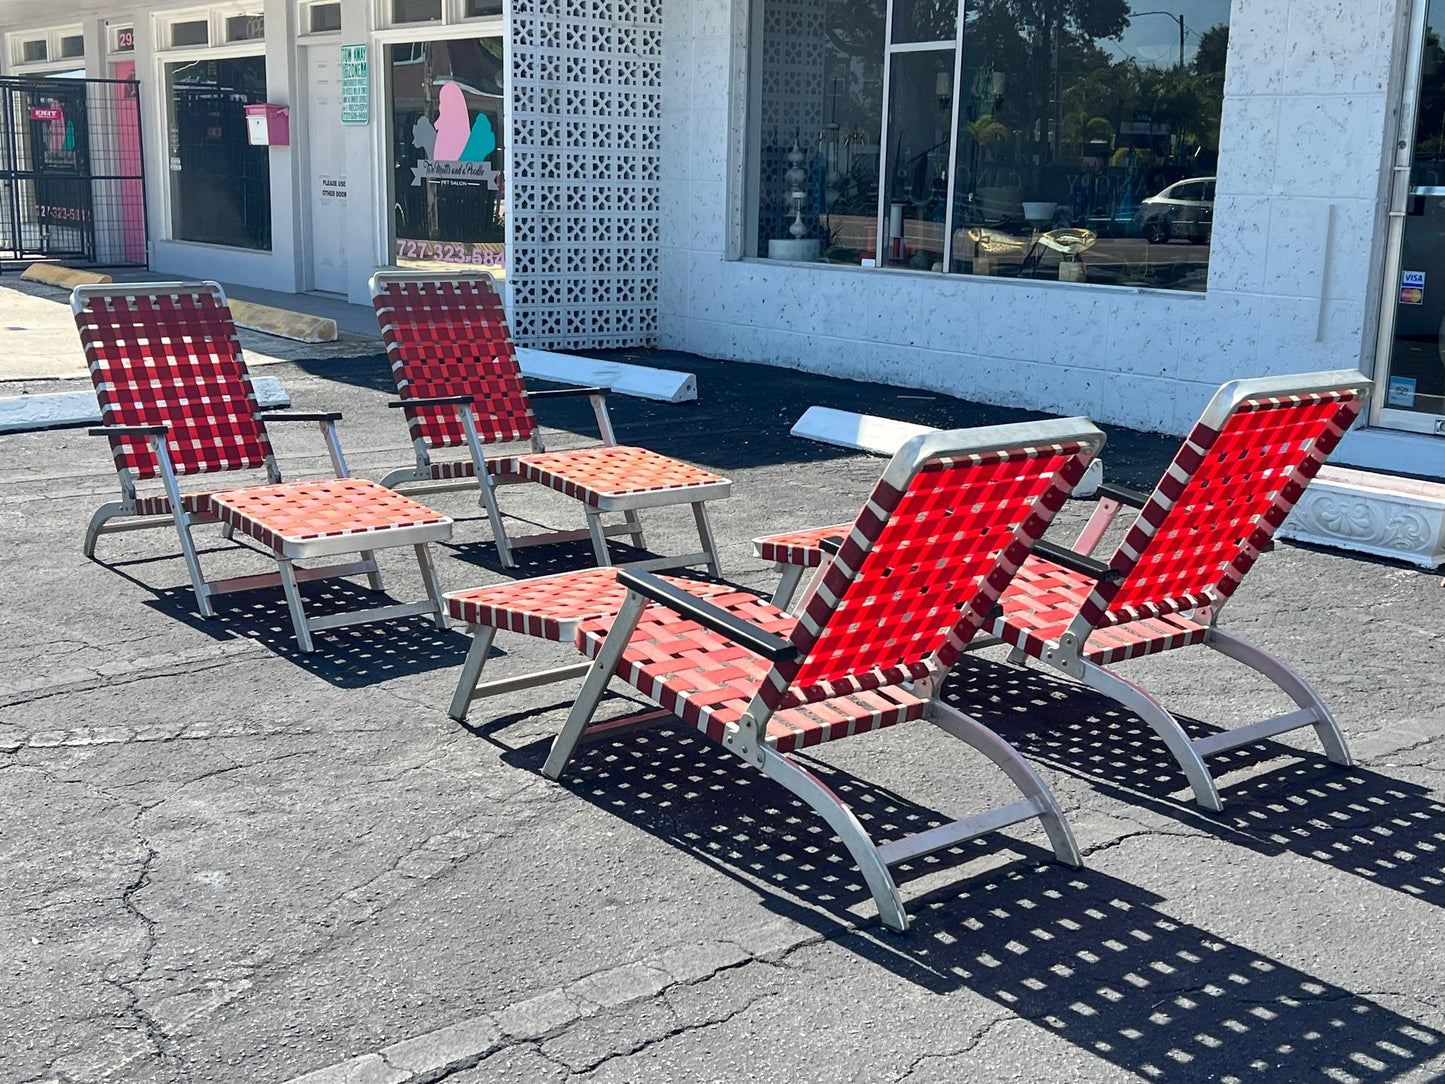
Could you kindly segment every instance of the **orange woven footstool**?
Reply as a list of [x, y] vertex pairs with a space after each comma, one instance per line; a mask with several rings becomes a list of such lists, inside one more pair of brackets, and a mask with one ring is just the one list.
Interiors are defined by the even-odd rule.
[[[239, 488], [205, 494], [206, 513], [271, 550], [278, 561], [279, 575], [302, 652], [313, 651], [312, 632], [363, 623], [433, 613], [439, 628], [449, 627], [428, 545], [451, 538], [452, 519], [374, 482], [350, 477], [307, 482]], [[373, 555], [378, 550], [405, 545], [413, 546], [427, 591], [426, 601], [383, 606], [320, 618], [306, 617], [298, 586], [299, 581], [347, 574], [347, 570], [333, 565], [319, 570], [297, 569], [292, 562], [358, 552], [362, 558], [353, 571], [370, 575], [374, 590], [381, 586]]]
[[[571, 645], [582, 620], [615, 617], [628, 593], [617, 581], [615, 568], [595, 568], [446, 594], [449, 615], [467, 625], [474, 638], [449, 709], [450, 717], [464, 723], [471, 702], [480, 698], [584, 676], [590, 665], [587, 661], [478, 684], [498, 629]], [[740, 592], [729, 585], [662, 577], [685, 585], [698, 597], [715, 598]]]
[[519, 460], [520, 476], [582, 501], [598, 565], [610, 565], [601, 513], [622, 511], [632, 529], [634, 544], [642, 546], [641, 528], [634, 513], [642, 509], [686, 504], [692, 507], [702, 549], [698, 553], [633, 563], [632, 568], [680, 567], [704, 561], [713, 575], [721, 575], [717, 552], [706, 510], [707, 500], [726, 498], [732, 493], [730, 480], [681, 461], [642, 448], [616, 445], [525, 455]]

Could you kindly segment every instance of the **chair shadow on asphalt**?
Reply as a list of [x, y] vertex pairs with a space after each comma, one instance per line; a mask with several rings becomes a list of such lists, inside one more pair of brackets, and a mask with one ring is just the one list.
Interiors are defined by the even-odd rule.
[[[571, 792], [758, 892], [765, 907], [834, 938], [837, 944], [934, 993], [970, 990], [1107, 1062], [1154, 1081], [1248, 1080], [1391, 1080], [1445, 1052], [1445, 1035], [1373, 1001], [1167, 914], [1159, 896], [1114, 877], [1060, 865], [1042, 848], [996, 837], [895, 868], [914, 923], [902, 938], [882, 931], [859, 872], [847, 852], [817, 815], [781, 788], [701, 736], [682, 728], [645, 731], [584, 745], [563, 780]], [[875, 839], [884, 840], [941, 823], [945, 816], [825, 763], [804, 759], [859, 817]], [[520, 768], [537, 771], [550, 743], [542, 739], [506, 753], [503, 759]], [[1008, 852], [1022, 859], [970, 876], [952, 867]], [[947, 886], [909, 894], [910, 881], [947, 872]]]
[[[1289, 853], [1312, 859], [1435, 906], [1445, 906], [1445, 806], [1425, 788], [1360, 767], [1347, 768], [1329, 763], [1321, 753], [1267, 741], [1208, 759], [1216, 778], [1247, 767], [1255, 773], [1220, 787], [1226, 809], [1214, 814], [1194, 804], [1181, 772], [1162, 742], [1143, 721], [1105, 696], [1032, 667], [1025, 669], [967, 657], [954, 669], [944, 697], [1005, 737], [1026, 757], [1077, 777], [1126, 803], [1143, 806], [1265, 855]], [[1194, 738], [1221, 729], [1185, 716], [1177, 717]], [[1306, 746], [1313, 741], [1312, 731], [1299, 733]]]
[[[502, 567], [498, 550], [488, 527], [482, 526], [479, 539], [474, 532], [472, 540], [454, 541], [440, 544], [439, 549], [455, 560], [507, 579], [520, 580], [594, 568], [596, 561], [590, 541], [586, 539], [536, 545], [513, 550], [515, 568]], [[609, 553], [615, 565], [622, 565], [655, 557], [660, 555], [625, 544], [614, 538], [609, 540]], [[467, 586], [459, 583], [454, 588], [448, 584], [446, 590], [463, 589]]]
[[[448, 632], [438, 628], [431, 618], [421, 616], [313, 632], [314, 652], [302, 653], [281, 588], [263, 588], [214, 598], [215, 618], [205, 619], [197, 611], [195, 594], [189, 582], [158, 588], [127, 572], [127, 566], [175, 560], [170, 556], [101, 563], [108, 569], [151, 594], [143, 604], [216, 640], [251, 639], [338, 688], [366, 688], [397, 677], [460, 667], [470, 646], [470, 639], [454, 625]], [[301, 591], [308, 616], [314, 618], [375, 607], [396, 600], [388, 592], [374, 593], [349, 580], [335, 579], [302, 583]], [[388, 582], [400, 586], [407, 600], [423, 596], [419, 577], [389, 577]], [[223, 550], [219, 547], [200, 550], [201, 559]]]

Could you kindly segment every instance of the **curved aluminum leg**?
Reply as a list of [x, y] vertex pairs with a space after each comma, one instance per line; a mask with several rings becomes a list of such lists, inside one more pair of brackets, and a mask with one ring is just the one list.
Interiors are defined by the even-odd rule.
[[398, 486], [408, 483], [428, 480], [420, 475], [415, 467], [396, 469], [384, 476], [379, 483], [383, 487], [388, 489], [397, 490]]
[[899, 933], [907, 932], [908, 920], [901, 896], [886, 865], [866, 831], [848, 807], [816, 776], [795, 762], [764, 746], [762, 770], [767, 776], [785, 787], [817, 812], [841, 839], [858, 865], [879, 909], [880, 918], [884, 926]]
[[85, 535], [83, 548], [84, 556], [88, 559], [93, 559], [98, 537], [104, 525], [111, 519], [123, 514], [123, 505], [119, 502], [110, 502], [100, 507], [94, 514], [90, 522]]
[[1090, 687], [1110, 697], [1142, 718], [1162, 739], [1184, 772], [1199, 805], [1216, 813], [1224, 809], [1217, 788], [1203, 760], [1178, 722], [1162, 705], [1139, 686], [1097, 665], [1084, 662], [1084, 679]]
[[224, 540], [231, 541], [234, 539], [235, 529], [230, 523], [222, 522], [221, 527], [221, 535]]
[[1318, 720], [1312, 724], [1329, 760], [1343, 766], [1353, 766], [1354, 762], [1344, 736], [1332, 714], [1305, 679], [1280, 659], [1260, 647], [1215, 627], [1208, 646], [1264, 675], [1290, 697], [1298, 707], [1314, 712]]
[[1056, 857], [1060, 862], [1077, 868], [1083, 864], [1074, 836], [1052, 792], [1037, 771], [1021, 757], [1013, 747], [993, 731], [966, 714], [950, 706], [934, 701], [929, 718], [933, 723], [987, 757], [1000, 768], [1026, 797], [1037, 802], [1041, 808], [1039, 818], [1048, 836]]

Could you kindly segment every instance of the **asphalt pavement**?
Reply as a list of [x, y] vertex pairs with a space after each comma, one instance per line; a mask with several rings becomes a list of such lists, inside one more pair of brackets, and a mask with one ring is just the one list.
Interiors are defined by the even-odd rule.
[[[1445, 600], [1437, 574], [1283, 543], [1261, 561], [1225, 612], [1222, 624], [1291, 660], [1332, 705], [1361, 763], [1336, 768], [1303, 733], [1219, 757], [1226, 812], [1198, 811], [1161, 742], [1127, 711], [1068, 682], [988, 651], [961, 664], [946, 695], [1014, 742], [1054, 787], [1086, 851], [1083, 871], [1051, 864], [1041, 831], [1027, 825], [901, 871], [914, 928], [904, 937], [882, 931], [858, 871], [819, 817], [680, 723], [589, 745], [559, 785], [537, 770], [571, 700], [565, 685], [479, 702], [465, 728], [445, 713], [469, 639], [417, 619], [321, 634], [315, 654], [298, 654], [279, 592], [222, 599], [216, 620], [201, 620], [167, 531], [103, 537], [96, 562], [80, 555], [88, 515], [117, 491], [105, 443], [70, 430], [0, 436], [3, 536], [0, 695], [0, 1079], [8, 1081], [488, 1081], [557, 1082], [1433, 1081], [1445, 1074], [1445, 718], [1440, 646]], [[727, 473], [736, 493], [712, 512], [729, 579], [768, 591], [776, 576], [750, 556], [753, 536], [851, 517], [883, 463], [788, 437], [788, 426], [812, 403], [869, 411], [936, 425], [984, 424], [1030, 414], [781, 370], [664, 354], [656, 363], [698, 373], [701, 401], [681, 407], [615, 399], [618, 437]], [[1014, 798], [1001, 772], [943, 733], [920, 723], [821, 747], [806, 759], [881, 839]], [[300, 410], [343, 410], [342, 439], [357, 474], [375, 478], [411, 458], [383, 359], [375, 354], [272, 364]], [[1227, 659], [1195, 648], [1122, 666], [1203, 734], [1282, 711], [1282, 697]], [[489, 531], [472, 497], [452, 492], [431, 502], [459, 520], [438, 567], [447, 590], [503, 581]], [[1172, 439], [1110, 430], [1108, 477], [1147, 486], [1169, 460]], [[508, 513], [557, 526], [581, 526], [576, 505], [533, 486], [502, 492]], [[288, 478], [324, 476], [326, 451], [309, 427], [273, 433]], [[561, 646], [500, 635], [496, 675], [572, 661]], [[206, 529], [203, 562], [216, 575], [267, 571], [265, 557]], [[540, 414], [555, 447], [590, 439], [587, 404], [545, 401]], [[691, 516], [663, 509], [644, 518], [660, 553], [690, 547]], [[588, 565], [582, 544], [526, 551], [522, 575]], [[356, 604], [364, 587], [330, 582], [303, 589], [317, 613]], [[416, 568], [392, 550], [382, 561], [399, 600], [418, 596]], [[1067, 541], [1089, 507], [1071, 503], [1051, 534]], [[9, 389], [37, 392], [77, 386], [30, 379]]]

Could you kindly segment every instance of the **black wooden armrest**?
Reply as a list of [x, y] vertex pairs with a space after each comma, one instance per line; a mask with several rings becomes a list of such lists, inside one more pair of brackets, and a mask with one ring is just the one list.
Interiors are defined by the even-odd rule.
[[1114, 569], [1093, 558], [1079, 553], [1071, 549], [1051, 543], [1045, 540], [1039, 540], [1034, 544], [1033, 553], [1053, 563], [1098, 581], [1115, 582], [1123, 578], [1123, 573]]
[[661, 604], [773, 662], [787, 661], [797, 657], [797, 648], [790, 641], [761, 629], [649, 572], [618, 570], [617, 581], [625, 587]]
[[474, 404], [475, 396], [450, 396], [448, 397], [425, 397], [391, 401], [387, 403], [388, 408], [397, 409], [414, 408], [420, 406], [437, 406]]
[[339, 422], [343, 416], [341, 412], [291, 412], [262, 413], [261, 420], [268, 424], [272, 422]]
[[818, 547], [824, 554], [832, 556], [837, 554], [840, 550], [845, 540], [841, 535], [833, 535], [822, 538], [818, 540]]
[[1100, 498], [1106, 498], [1137, 509], [1141, 509], [1148, 503], [1149, 495], [1130, 488], [1111, 483], [1101, 483], [1095, 494]]
[[161, 425], [110, 425], [88, 429], [88, 435], [95, 436], [118, 437], [154, 436], [165, 436], [168, 432], [168, 427]]
[[573, 397], [605, 395], [610, 394], [610, 389], [605, 387], [583, 387], [579, 386], [544, 390], [527, 390], [528, 397], [532, 399], [551, 399]]

